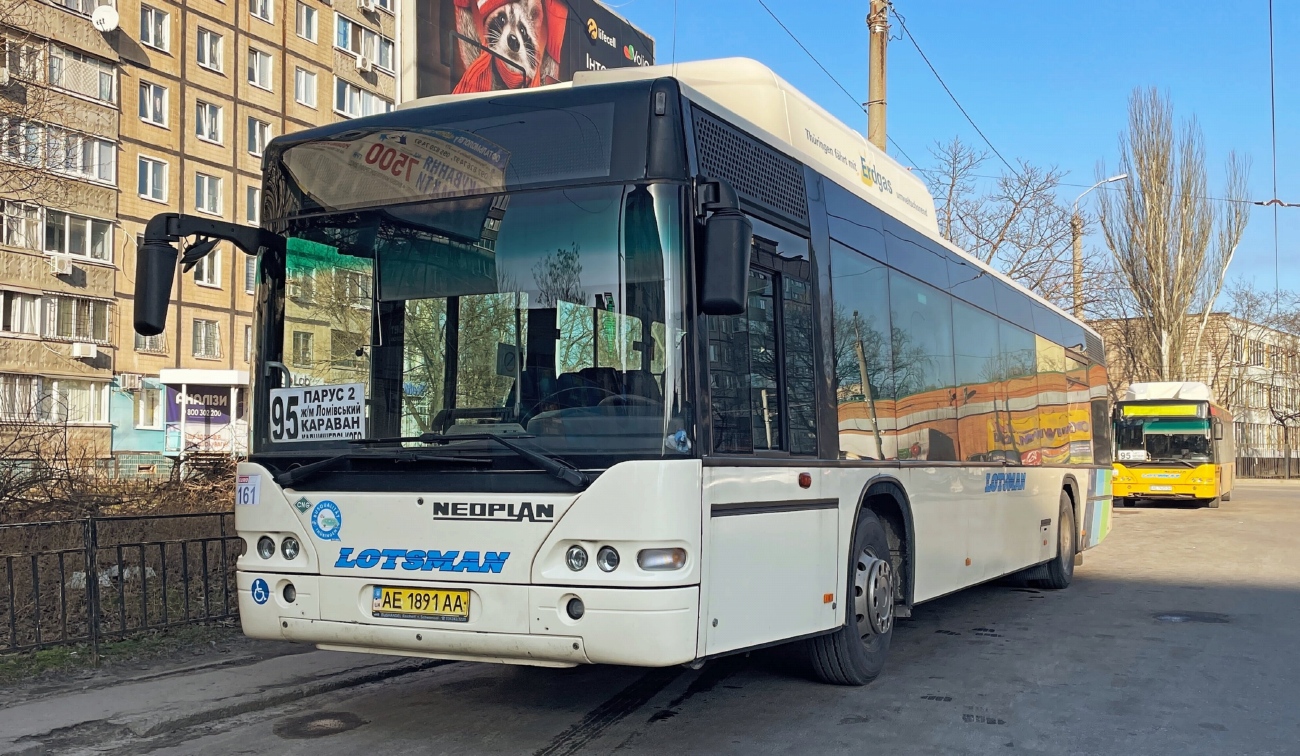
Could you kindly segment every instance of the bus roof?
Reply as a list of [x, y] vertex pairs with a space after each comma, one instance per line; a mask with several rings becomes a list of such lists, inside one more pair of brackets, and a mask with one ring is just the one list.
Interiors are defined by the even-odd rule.
[[[1097, 331], [940, 236], [932, 197], [921, 179], [758, 61], [737, 57], [659, 65], [576, 72], [573, 81], [515, 92], [570, 88], [619, 82], [674, 78], [689, 99], [789, 156], [816, 169], [842, 187], [910, 225], [977, 266], [1097, 336]], [[482, 98], [508, 96], [504, 91], [425, 97], [402, 104], [400, 110]]]

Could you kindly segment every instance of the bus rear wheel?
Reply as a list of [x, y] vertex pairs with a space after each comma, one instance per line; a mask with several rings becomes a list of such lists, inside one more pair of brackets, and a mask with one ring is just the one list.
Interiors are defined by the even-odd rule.
[[883, 669], [892, 637], [896, 574], [890, 560], [889, 542], [884, 524], [874, 512], [864, 509], [858, 518], [850, 562], [848, 594], [845, 598], [847, 620], [844, 626], [830, 634], [816, 637], [806, 641], [814, 674], [823, 682], [842, 685], [865, 685], [875, 679]]
[[1037, 587], [1052, 589], [1063, 589], [1068, 587], [1072, 581], [1076, 543], [1076, 532], [1072, 501], [1067, 492], [1061, 491], [1058, 520], [1058, 554], [1054, 559], [1044, 565], [1043, 577], [1033, 581]]

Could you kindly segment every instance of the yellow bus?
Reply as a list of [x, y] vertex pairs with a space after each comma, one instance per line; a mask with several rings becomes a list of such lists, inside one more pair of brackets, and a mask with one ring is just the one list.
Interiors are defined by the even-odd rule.
[[1200, 501], [1213, 508], [1230, 499], [1235, 481], [1235, 449], [1232, 414], [1212, 401], [1209, 388], [1201, 383], [1162, 382], [1132, 384], [1115, 409], [1115, 437], [1116, 449], [1113, 491], [1115, 507], [1135, 506], [1139, 501]]

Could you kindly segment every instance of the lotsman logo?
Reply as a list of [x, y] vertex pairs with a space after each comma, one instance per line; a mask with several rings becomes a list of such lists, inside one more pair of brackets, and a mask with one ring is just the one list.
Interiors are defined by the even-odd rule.
[[354, 549], [350, 547], [340, 548], [338, 559], [333, 566], [337, 568], [371, 569], [377, 566], [382, 570], [395, 570], [400, 559], [402, 569], [409, 571], [428, 571], [482, 573], [500, 573], [511, 552], [486, 552], [482, 557], [478, 551], [467, 551], [462, 554], [457, 551], [390, 549], [364, 549], [353, 558]]
[[986, 473], [986, 480], [985, 493], [1004, 491], [1019, 491], [1024, 490], [1026, 483], [1026, 473], [999, 473]]

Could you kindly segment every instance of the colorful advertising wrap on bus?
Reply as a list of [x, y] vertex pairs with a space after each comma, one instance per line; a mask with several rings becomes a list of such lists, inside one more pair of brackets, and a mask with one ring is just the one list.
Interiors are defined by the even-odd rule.
[[425, 96], [527, 88], [571, 80], [574, 72], [654, 64], [654, 40], [595, 0], [431, 0], [417, 4], [417, 33], [422, 42], [418, 55], [418, 95]]

